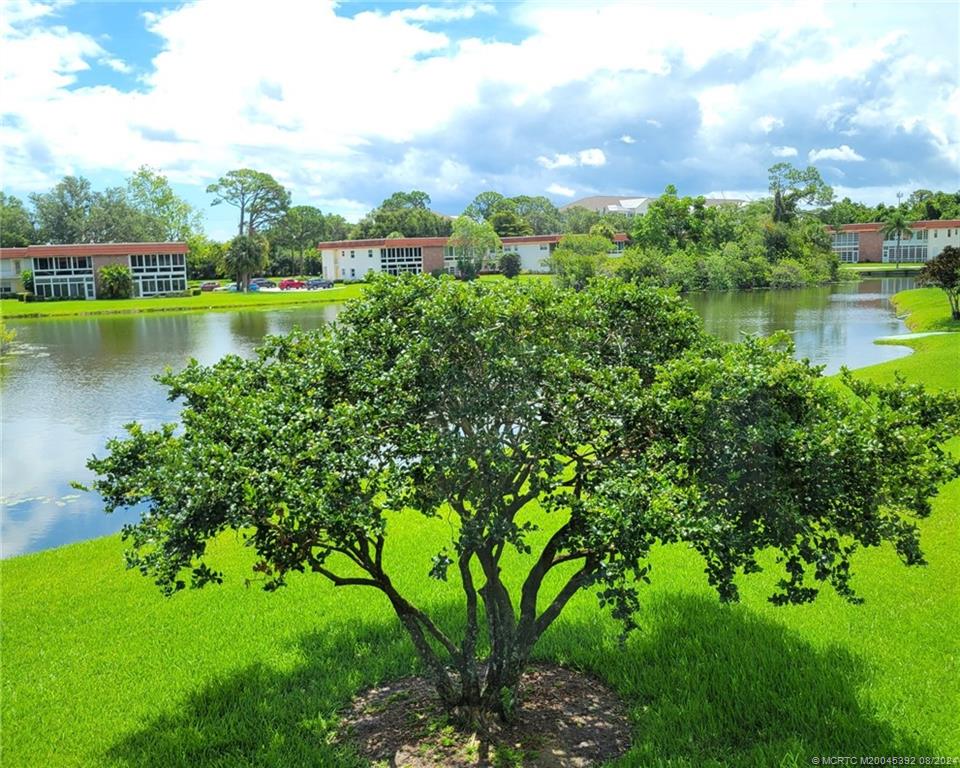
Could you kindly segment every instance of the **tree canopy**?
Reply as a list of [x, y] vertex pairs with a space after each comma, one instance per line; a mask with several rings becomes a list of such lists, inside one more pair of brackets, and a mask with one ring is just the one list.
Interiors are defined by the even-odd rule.
[[953, 320], [960, 320], [960, 248], [953, 246], [946, 246], [939, 255], [924, 265], [917, 277], [917, 284], [942, 288], [947, 294]]
[[4, 193], [0, 190], [0, 247], [24, 247], [36, 242], [36, 234], [34, 226], [29, 214], [22, 201], [18, 198]]
[[[760, 555], [773, 549], [781, 558], [774, 603], [807, 603], [827, 584], [847, 600], [857, 600], [851, 580], [854, 553], [890, 541], [905, 564], [923, 563], [915, 521], [930, 514], [930, 497], [958, 468], [939, 446], [958, 429], [960, 398], [955, 394], [928, 395], [917, 387], [824, 382], [818, 368], [793, 360], [783, 338], [727, 345], [705, 335], [693, 310], [677, 296], [611, 279], [594, 281], [576, 293], [541, 282], [471, 283], [421, 275], [374, 279], [362, 299], [345, 309], [335, 327], [268, 340], [254, 360], [230, 355], [209, 368], [195, 363], [159, 378], [183, 404], [182, 425], [148, 429], [136, 424], [89, 463], [108, 510], [145, 504], [140, 522], [125, 528], [129, 564], [154, 580], [166, 594], [224, 580], [206, 546], [223, 531], [236, 530], [254, 554], [253, 571], [267, 590], [279, 589], [298, 573], [317, 573], [339, 587], [370, 589], [397, 613], [450, 715], [467, 726], [482, 724], [495, 714], [509, 719], [517, 702], [519, 677], [539, 639], [578, 592], [589, 588], [629, 629], [636, 621], [642, 584], [650, 579], [648, 555], [657, 543], [685, 542], [702, 555], [706, 576], [723, 600], [736, 600], [740, 575], [762, 570]], [[460, 594], [461, 621], [440, 623], [425, 606], [414, 605], [395, 578], [398, 566], [448, 583], [448, 595]], [[396, 562], [391, 532], [396, 517], [442, 518], [432, 562]], [[511, 549], [527, 574], [517, 586], [504, 582], [500, 563]]]
[[776, 164], [769, 169], [769, 189], [773, 199], [773, 222], [788, 222], [794, 217], [801, 204], [826, 206], [833, 198], [833, 190], [823, 180], [818, 170], [813, 165], [801, 170], [786, 162]]
[[369, 213], [354, 226], [350, 233], [350, 239], [377, 238], [385, 238], [392, 232], [398, 232], [405, 237], [448, 236], [451, 231], [451, 223], [449, 219], [430, 210], [430, 196], [421, 191], [416, 190], [409, 192], [396, 192], [382, 202], [380, 206]]
[[231, 241], [223, 256], [225, 265], [230, 274], [234, 276], [241, 290], [246, 291], [251, 277], [265, 268], [269, 251], [268, 242], [262, 237], [257, 236], [239, 235]]
[[447, 244], [453, 249], [458, 274], [468, 279], [474, 279], [488, 263], [496, 263], [502, 246], [500, 238], [490, 222], [477, 222], [465, 215], [454, 220], [452, 233]]
[[210, 206], [226, 203], [239, 209], [238, 235], [251, 235], [270, 226], [281, 218], [289, 207], [290, 201], [290, 193], [268, 173], [245, 168], [229, 171], [215, 183], [208, 185], [206, 192], [215, 196]]

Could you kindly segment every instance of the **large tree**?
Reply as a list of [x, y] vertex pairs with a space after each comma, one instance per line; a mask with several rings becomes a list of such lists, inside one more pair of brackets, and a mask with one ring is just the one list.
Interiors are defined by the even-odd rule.
[[297, 267], [301, 275], [305, 273], [305, 262], [307, 254], [316, 250], [317, 244], [327, 238], [325, 218], [320, 210], [312, 206], [296, 206], [289, 209], [269, 233], [272, 252], [279, 248], [288, 250], [297, 256]]
[[142, 166], [127, 179], [126, 191], [130, 203], [149, 218], [149, 238], [158, 241], [188, 241], [194, 234], [202, 232], [202, 223], [200, 214], [187, 202], [175, 194], [166, 177], [147, 166]]
[[939, 255], [924, 265], [917, 277], [917, 284], [942, 288], [947, 294], [951, 311], [951, 315], [954, 320], [960, 320], [960, 248], [953, 246], [946, 246]]
[[449, 219], [434, 212], [429, 209], [430, 197], [422, 191], [414, 190], [410, 192], [397, 192], [393, 194], [361, 220], [353, 229], [350, 235], [352, 239], [369, 238], [385, 238], [392, 232], [399, 232], [406, 237], [447, 236], [451, 231], [451, 223]]
[[33, 193], [29, 197], [34, 208], [39, 242], [58, 244], [81, 243], [89, 241], [89, 215], [96, 200], [89, 181], [82, 177], [66, 176], [48, 193]]
[[[805, 603], [825, 585], [855, 602], [851, 576], [857, 550], [890, 542], [906, 564], [923, 563], [915, 521], [930, 513], [930, 498], [958, 469], [939, 446], [960, 427], [960, 399], [955, 393], [932, 395], [900, 383], [888, 388], [823, 380], [819, 368], [793, 360], [784, 339], [728, 345], [705, 336], [693, 310], [679, 297], [615, 280], [595, 281], [578, 294], [540, 282], [469, 283], [422, 275], [374, 279], [362, 300], [347, 307], [334, 328], [270, 339], [254, 359], [228, 356], [210, 368], [192, 362], [183, 372], [161, 376], [172, 397], [183, 398], [182, 423], [153, 430], [130, 424], [128, 438], [109, 441], [107, 456], [89, 461], [108, 510], [144, 504], [140, 522], [125, 529], [128, 563], [153, 579], [166, 594], [221, 581], [225, 576], [206, 560], [207, 545], [225, 531], [236, 531], [254, 554], [253, 570], [269, 591], [304, 573], [319, 574], [341, 589], [366, 589], [397, 614], [451, 718], [470, 728], [516, 713], [520, 676], [535, 646], [577, 593], [592, 589], [628, 630], [636, 619], [639, 586], [649, 580], [649, 554], [660, 543], [684, 542], [701, 554], [707, 578], [723, 600], [736, 600], [741, 575], [772, 567], [779, 575], [772, 602]], [[446, 595], [460, 594], [460, 621], [438, 620], [426, 606], [414, 604], [404, 585], [415, 571], [449, 583]], [[432, 563], [398, 559], [393, 535], [397, 525], [417, 526], [437, 543]]]
[[485, 266], [497, 263], [502, 246], [500, 237], [489, 222], [478, 222], [466, 216], [461, 216], [454, 221], [452, 233], [447, 245], [453, 249], [458, 274], [468, 279], [474, 279]]
[[100, 192], [93, 193], [91, 206], [84, 226], [85, 236], [91, 242], [105, 243], [116, 242], [142, 242], [162, 239], [153, 219], [134, 205], [123, 187], [113, 187]]
[[35, 227], [22, 201], [17, 197], [0, 192], [0, 247], [24, 247], [37, 242]]
[[795, 216], [799, 206], [803, 204], [823, 206], [829, 204], [833, 197], [833, 191], [823, 180], [818, 170], [812, 166], [803, 169], [799, 169], [786, 162], [780, 162], [769, 168], [769, 189], [773, 199], [772, 215], [774, 222], [790, 222]]
[[511, 198], [516, 213], [532, 227], [533, 234], [541, 235], [546, 234], [557, 234], [563, 232], [563, 219], [560, 212], [550, 200], [543, 196], [529, 196], [522, 195]]
[[267, 228], [283, 216], [290, 204], [290, 193], [269, 174], [251, 169], [239, 169], [230, 171], [213, 184], [208, 185], [206, 192], [214, 195], [212, 206], [226, 203], [239, 209], [238, 235], [251, 235]]
[[503, 194], [495, 191], [486, 191], [477, 195], [464, 211], [462, 215], [470, 218], [477, 222], [488, 221], [495, 212], [502, 209], [507, 199]]

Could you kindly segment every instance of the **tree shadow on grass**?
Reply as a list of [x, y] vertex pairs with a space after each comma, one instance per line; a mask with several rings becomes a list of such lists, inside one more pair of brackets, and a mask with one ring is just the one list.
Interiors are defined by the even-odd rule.
[[586, 623], [563, 626], [560, 633], [578, 639], [579, 647], [561, 636], [549, 644], [559, 643], [556, 655], [564, 655], [562, 648], [583, 648], [595, 640], [595, 653], [576, 651], [567, 657], [571, 664], [585, 662], [626, 699], [634, 719], [631, 750], [616, 766], [810, 766], [814, 756], [934, 755], [938, 750], [876, 716], [865, 703], [872, 672], [863, 660], [840, 647], [817, 648], [799, 634], [761, 617], [740, 605], [721, 605], [715, 598], [673, 594], [653, 601], [640, 620], [647, 628], [629, 639], [624, 649], [602, 637], [595, 624]]
[[[861, 704], [859, 692], [870, 683], [865, 664], [841, 648], [818, 649], [797, 634], [737, 606], [721, 606], [714, 598], [671, 596], [654, 601], [641, 618], [647, 628], [620, 648], [598, 622], [562, 622], [546, 637], [540, 657], [574, 665], [601, 677], [623, 696], [633, 715], [633, 747], [616, 766], [810, 765], [813, 755], [933, 755], [938, 751], [877, 718]], [[113, 764], [142, 768], [220, 766], [359, 766], [365, 764], [331, 741], [341, 711], [354, 695], [376, 683], [416, 673], [417, 665], [411, 645], [392, 616], [379, 623], [333, 624], [299, 639], [304, 663], [286, 672], [257, 664], [208, 683], [181, 704], [113, 746], [106, 757]], [[442, 613], [444, 624], [456, 624], [457, 607], [451, 603]]]

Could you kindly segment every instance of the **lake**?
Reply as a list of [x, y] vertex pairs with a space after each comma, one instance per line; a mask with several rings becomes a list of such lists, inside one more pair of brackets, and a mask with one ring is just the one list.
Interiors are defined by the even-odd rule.
[[[152, 379], [167, 366], [180, 369], [191, 357], [209, 365], [229, 353], [251, 355], [264, 335], [319, 327], [335, 318], [340, 307], [329, 304], [297, 309], [193, 314], [160, 314], [10, 322], [7, 326], [17, 331], [14, 354], [4, 360], [0, 378], [2, 401], [2, 515], [0, 522], [0, 556], [8, 557], [114, 532], [137, 517], [134, 513], [105, 515], [97, 495], [75, 491], [69, 481], [91, 481], [84, 462], [94, 453], [102, 454], [107, 438], [121, 434], [123, 425], [135, 419], [150, 427], [177, 419], [178, 405], [167, 400], [164, 389]], [[795, 290], [703, 293], [688, 297], [710, 332], [728, 340], [783, 330], [792, 333], [798, 354], [834, 373], [844, 364], [854, 369], [910, 354], [906, 347], [874, 345], [875, 338], [907, 332], [904, 323], [896, 318], [888, 296], [913, 286], [913, 278], [887, 278]]]

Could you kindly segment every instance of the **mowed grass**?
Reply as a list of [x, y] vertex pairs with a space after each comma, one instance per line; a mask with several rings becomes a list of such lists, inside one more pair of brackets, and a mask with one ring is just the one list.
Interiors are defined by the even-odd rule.
[[949, 302], [946, 292], [939, 288], [929, 287], [908, 290], [896, 294], [892, 300], [899, 314], [907, 315], [906, 322], [911, 331], [960, 331], [960, 321], [952, 319]]
[[280, 306], [286, 307], [319, 303], [346, 301], [359, 296], [363, 288], [363, 283], [352, 283], [328, 289], [312, 291], [254, 292], [248, 293], [206, 292], [196, 296], [180, 296], [125, 299], [71, 300], [23, 303], [7, 300], [0, 302], [0, 315], [5, 319], [14, 319], [156, 312], [190, 312], [216, 310], [268, 309]]
[[[420, 671], [415, 655], [384, 598], [362, 587], [334, 588], [318, 576], [296, 576], [287, 588], [271, 595], [243, 582], [249, 575], [250, 555], [231, 533], [214, 543], [214, 560], [227, 574], [226, 584], [165, 599], [143, 576], [122, 569], [120, 538], [114, 535], [0, 563], [2, 627], [2, 762], [4, 766], [352, 766], [361, 764], [330, 740], [340, 708], [365, 686]], [[960, 529], [960, 482], [952, 482], [939, 493], [932, 517], [920, 524], [928, 566], [906, 569], [888, 546], [856, 555], [854, 585], [867, 602], [849, 606], [827, 590], [813, 605], [777, 608], [765, 601], [780, 573], [770, 556], [766, 573], [740, 579], [743, 599], [739, 605], [721, 606], [705, 583], [700, 556], [681, 546], [662, 547], [653, 554], [652, 586], [644, 588], [639, 629], [621, 646], [618, 629], [590, 594], [579, 595], [538, 646], [538, 657], [589, 671], [616, 689], [629, 705], [633, 727], [633, 747], [617, 766], [802, 766], [821, 755], [910, 756], [960, 756]], [[400, 588], [437, 613], [450, 632], [459, 627], [459, 586], [425, 578], [448, 524], [410, 514], [391, 519], [388, 560]], [[937, 365], [921, 363], [936, 350], [919, 346], [907, 379], [926, 382]], [[506, 563], [507, 578], [517, 585], [529, 560], [513, 554]], [[541, 542], [556, 524], [534, 508], [529, 515], [542, 524]], [[902, 360], [863, 370], [869, 376]]]

